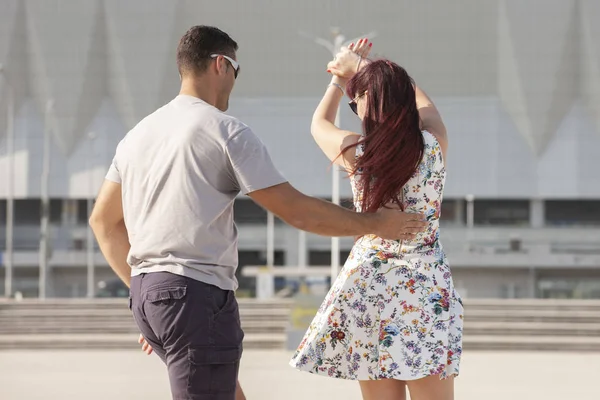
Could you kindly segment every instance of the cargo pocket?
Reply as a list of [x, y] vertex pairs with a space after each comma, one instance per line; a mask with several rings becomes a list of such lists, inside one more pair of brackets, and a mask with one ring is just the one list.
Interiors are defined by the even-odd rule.
[[184, 308], [187, 294], [187, 287], [178, 285], [160, 285], [148, 288], [144, 296], [144, 305], [143, 307], [146, 318], [155, 331], [158, 337], [162, 340], [177, 327], [178, 316], [182, 308]]
[[188, 359], [190, 366], [190, 372], [188, 380], [188, 389], [190, 395], [203, 394], [214, 394], [235, 393], [239, 367], [242, 351], [241, 346], [235, 347], [204, 346], [196, 347], [188, 347]]
[[157, 287], [153, 287], [148, 289], [146, 295], [146, 301], [156, 304], [161, 304], [159, 303], [168, 304], [174, 301], [180, 300], [185, 298], [187, 290], [187, 286], [159, 286]]

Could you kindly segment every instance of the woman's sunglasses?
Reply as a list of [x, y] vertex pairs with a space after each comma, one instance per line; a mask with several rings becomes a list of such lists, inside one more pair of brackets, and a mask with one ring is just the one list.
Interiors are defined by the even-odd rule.
[[358, 115], [357, 108], [357, 100], [361, 97], [367, 93], [366, 91], [361, 94], [357, 96], [348, 103], [352, 111], [357, 115]]

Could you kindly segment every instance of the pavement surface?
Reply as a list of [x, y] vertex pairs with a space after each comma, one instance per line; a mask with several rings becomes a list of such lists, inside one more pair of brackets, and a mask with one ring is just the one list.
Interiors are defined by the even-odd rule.
[[[0, 400], [39, 400], [43, 399], [80, 400], [169, 400], [170, 395], [165, 367], [155, 355], [147, 356], [140, 352], [116, 350], [98, 351], [75, 350], [55, 351], [0, 351]], [[600, 400], [600, 353], [532, 352], [469, 352], [464, 355], [461, 366], [461, 375], [456, 381], [456, 400], [572, 400]], [[296, 371], [287, 365], [292, 352], [246, 350], [243, 357], [240, 380], [249, 400], [307, 400], [330, 399], [361, 400], [357, 382], [330, 379]]]

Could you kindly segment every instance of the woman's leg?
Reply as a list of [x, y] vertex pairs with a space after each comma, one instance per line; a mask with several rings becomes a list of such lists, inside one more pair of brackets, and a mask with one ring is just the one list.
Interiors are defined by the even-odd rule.
[[406, 382], [408, 388], [411, 396], [411, 400], [454, 400], [454, 378], [452, 377], [441, 380], [439, 376], [431, 376], [420, 379]]
[[363, 398], [363, 400], [406, 400], [406, 385], [404, 381], [389, 379], [384, 379], [380, 380], [359, 381], [360, 386]]

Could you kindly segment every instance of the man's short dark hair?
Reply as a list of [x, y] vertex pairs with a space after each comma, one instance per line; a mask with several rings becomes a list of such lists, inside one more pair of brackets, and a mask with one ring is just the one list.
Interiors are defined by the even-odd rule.
[[177, 50], [177, 63], [179, 72], [182, 76], [186, 73], [201, 73], [205, 71], [211, 61], [210, 54], [222, 54], [230, 56], [234, 56], [238, 48], [238, 44], [226, 33], [215, 27], [199, 25], [192, 27], [184, 34], [179, 43]]

